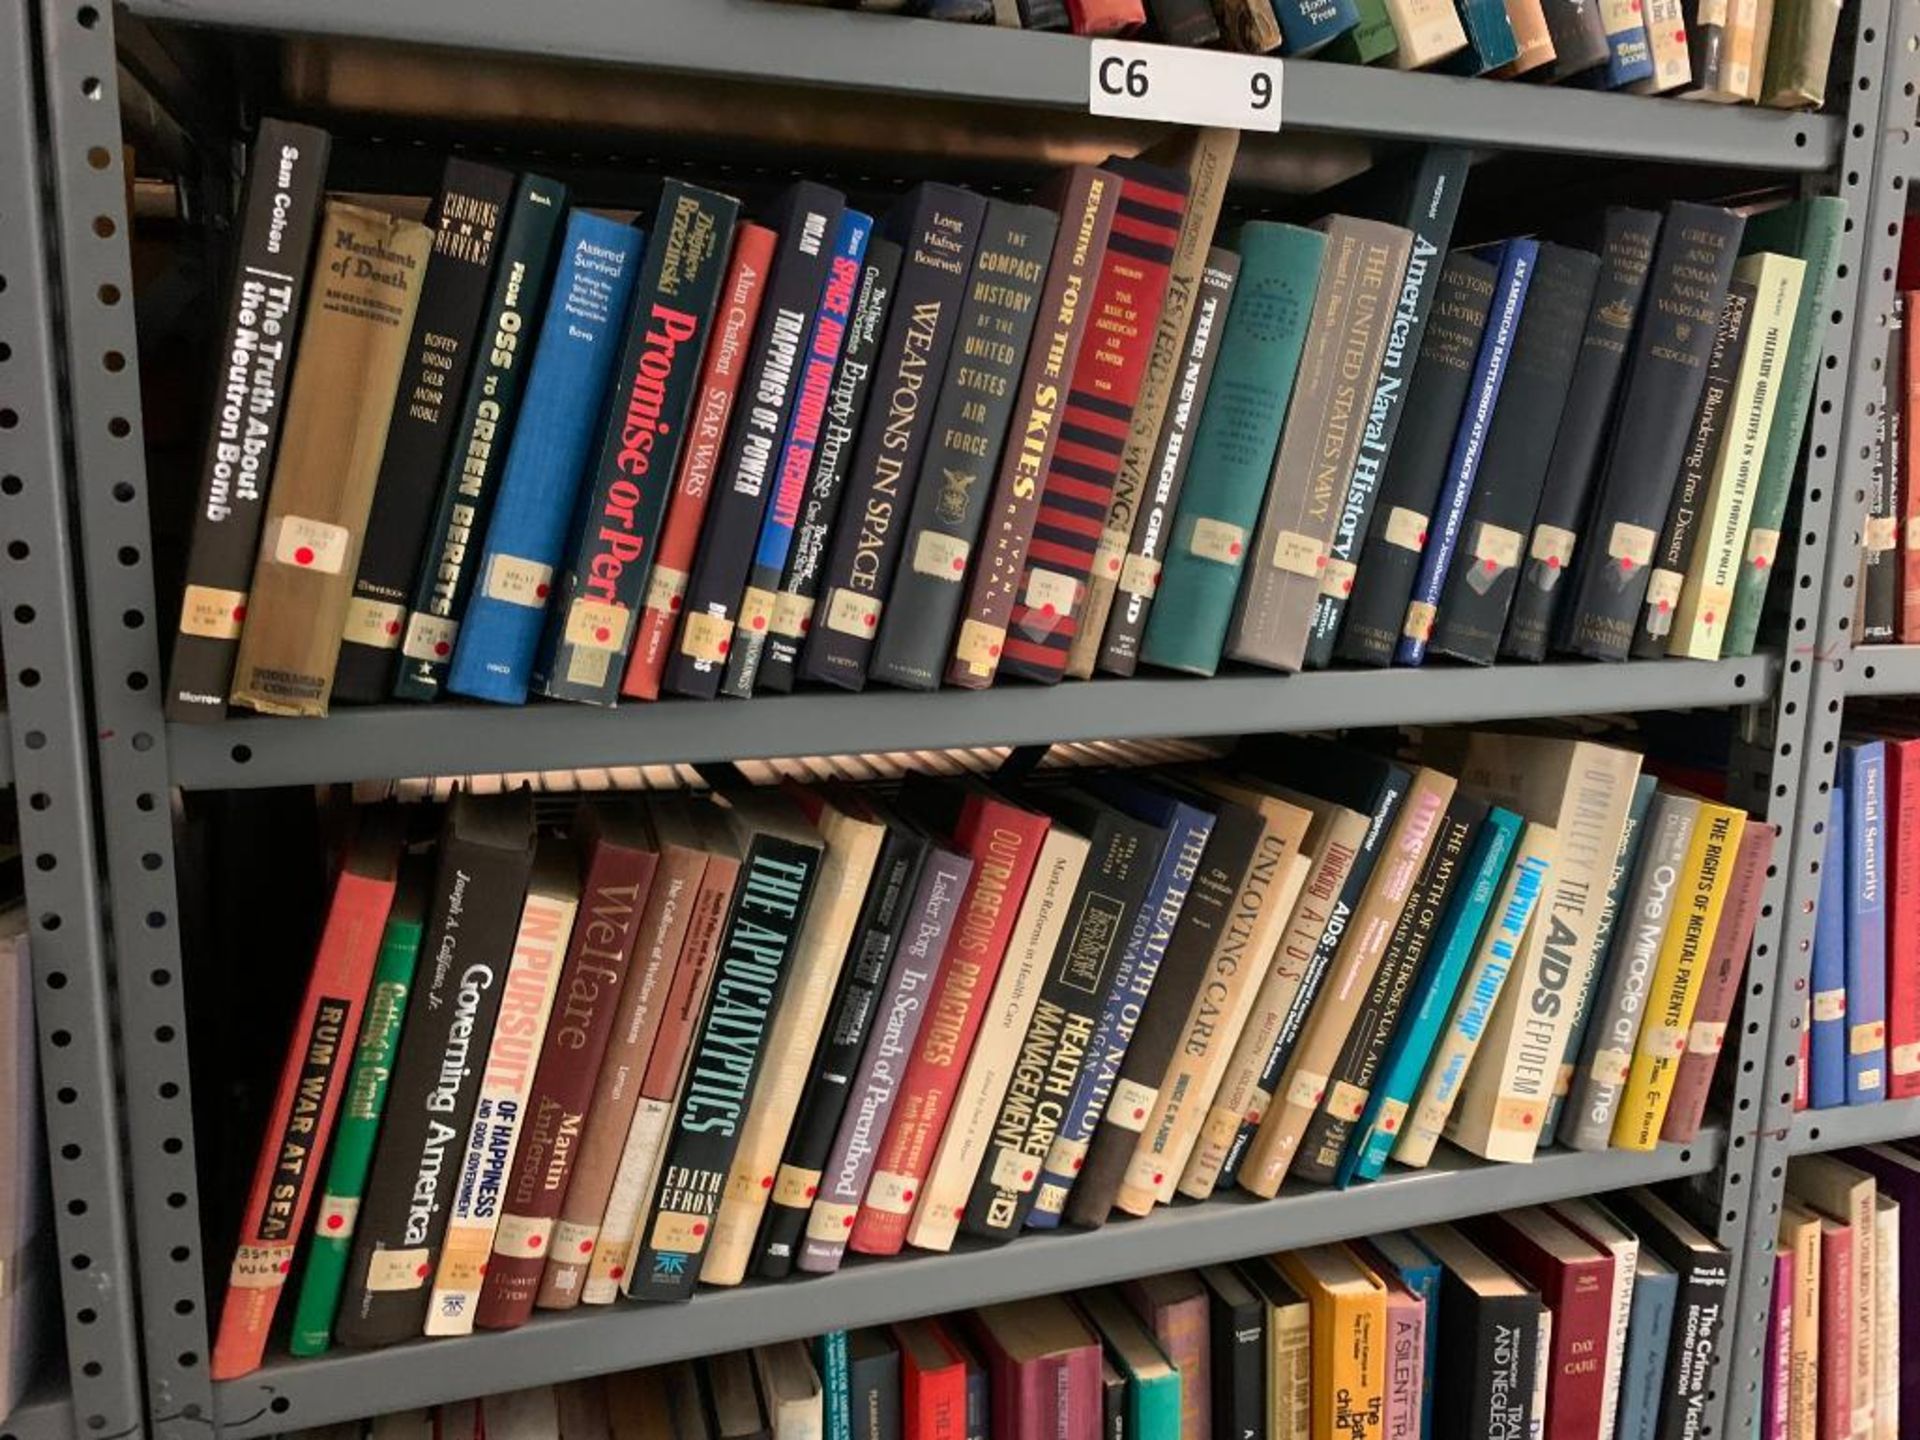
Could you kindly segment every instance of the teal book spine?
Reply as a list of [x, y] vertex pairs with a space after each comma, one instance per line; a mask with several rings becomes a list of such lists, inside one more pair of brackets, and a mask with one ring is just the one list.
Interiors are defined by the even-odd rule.
[[1325, 246], [1322, 233], [1281, 223], [1253, 222], [1243, 227], [1232, 247], [1242, 256], [1241, 275], [1228, 316], [1213, 380], [1194, 441], [1192, 460], [1142, 649], [1142, 658], [1150, 664], [1209, 676], [1217, 670], [1252, 533], [1264, 497], [1303, 346]]
[[1336, 1173], [1335, 1184], [1344, 1188], [1355, 1180], [1377, 1179], [1400, 1133], [1388, 1114], [1403, 1114], [1417, 1093], [1434, 1046], [1451, 1013], [1455, 996], [1503, 879], [1523, 825], [1522, 817], [1502, 807], [1493, 807], [1480, 831], [1466, 866], [1467, 885], [1457, 888], [1441, 925], [1441, 939], [1419, 975], [1352, 1140]]
[[1454, 0], [1467, 38], [1467, 47], [1434, 68], [1442, 72], [1464, 75], [1479, 75], [1510, 62], [1518, 56], [1518, 46], [1502, 0]]
[[824, 1440], [852, 1440], [853, 1432], [847, 1331], [833, 1330], [816, 1337], [812, 1342], [813, 1359], [822, 1389]]
[[1722, 653], [1728, 658], [1752, 655], [1808, 419], [1823, 350], [1821, 338], [1833, 328], [1826, 322], [1847, 214], [1847, 202], [1834, 197], [1812, 197], [1750, 218], [1743, 235], [1742, 253], [1778, 252], [1804, 260], [1805, 277], [1792, 327], [1776, 410], [1753, 495], [1746, 551], [1739, 566]]
[[1176, 1365], [1163, 1374], [1146, 1376], [1128, 1374], [1128, 1440], [1182, 1440], [1182, 1379], [1180, 1369]]

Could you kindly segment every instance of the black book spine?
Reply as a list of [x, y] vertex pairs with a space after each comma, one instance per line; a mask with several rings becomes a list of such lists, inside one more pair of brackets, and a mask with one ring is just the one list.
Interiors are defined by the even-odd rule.
[[1147, 9], [1157, 35], [1165, 43], [1184, 46], [1201, 47], [1215, 44], [1221, 37], [1221, 32], [1209, 0], [1147, 0]]
[[733, 640], [739, 607], [766, 508], [776, 482], [782, 444], [800, 385], [808, 335], [818, 305], [845, 202], [842, 193], [808, 181], [790, 187], [771, 222], [779, 240], [741, 389], [741, 401], [714, 484], [712, 497], [689, 580], [680, 632], [664, 673], [664, 687], [672, 693], [711, 699], [718, 693]]
[[1552, 79], [1562, 80], [1591, 70], [1607, 62], [1610, 50], [1598, 0], [1543, 0], [1543, 10], [1555, 53]]
[[1063, 0], [1018, 0], [1018, 8], [1023, 28], [1035, 30], [1066, 31], [1070, 26], [1070, 17]]
[[670, 179], [656, 209], [614, 380], [607, 422], [585, 495], [570, 561], [560, 574], [543, 641], [531, 676], [534, 690], [551, 698], [606, 705], [615, 703], [663, 514], [684, 441], [686, 424], [727, 266], [739, 202], [721, 194]]
[[1485, 665], [1495, 659], [1577, 357], [1585, 319], [1591, 307], [1600, 263], [1595, 255], [1548, 242], [1542, 246], [1447, 583], [1430, 648], [1451, 657]]
[[435, 890], [421, 953], [435, 957], [408, 1005], [334, 1330], [335, 1338], [347, 1346], [379, 1346], [421, 1335], [431, 1286], [500, 999], [533, 858], [533, 818], [529, 791], [483, 799], [455, 798], [440, 842]]
[[1112, 808], [1070, 796], [1054, 797], [1047, 807], [1090, 838], [1088, 859], [1070, 904], [1068, 926], [1051, 960], [992, 1130], [990, 1146], [970, 1194], [962, 1224], [965, 1232], [998, 1241], [1018, 1236], [1038, 1195], [1038, 1178], [1073, 1095], [1118, 964], [1164, 848], [1166, 832]]
[[1066, 1218], [1074, 1224], [1093, 1228], [1105, 1224], [1185, 1026], [1191, 1005], [1206, 974], [1215, 944], [1224, 932], [1266, 827], [1259, 813], [1236, 804], [1219, 804], [1217, 820], [1087, 1153], [1085, 1163], [1067, 1201]]
[[1375, 975], [1332, 1070], [1324, 1099], [1304, 1132], [1288, 1177], [1319, 1184], [1332, 1184], [1357, 1118], [1366, 1105], [1370, 1088], [1400, 1018], [1406, 996], [1423, 963], [1436, 926], [1440, 920], [1488, 806], [1486, 802], [1456, 793], [1449, 806], [1406, 906], [1399, 917]]
[[1437, 1440], [1486, 1440], [1490, 1437], [1521, 1437], [1528, 1436], [1541, 1306], [1537, 1296], [1481, 1296], [1450, 1270], [1443, 1272], [1440, 1312], [1447, 1318], [1439, 1328], [1437, 1376], [1440, 1387], [1433, 1410]]
[[518, 411], [521, 388], [554, 265], [566, 207], [566, 187], [535, 175], [522, 176], [514, 195], [484, 312], [485, 324], [440, 477], [438, 498], [417, 560], [392, 693], [397, 700], [432, 701], [442, 694], [460, 624], [472, 592], [487, 526]]
[[449, 159], [427, 223], [434, 238], [407, 353], [345, 619], [332, 696], [347, 703], [378, 703], [390, 692], [405, 626], [407, 607], [454, 428], [456, 410], [473, 363], [499, 237], [516, 182], [510, 172], [457, 159]]
[[1213, 1434], [1224, 1440], [1265, 1440], [1267, 1429], [1266, 1396], [1267, 1383], [1265, 1306], [1257, 1295], [1250, 1294], [1242, 1303], [1232, 1303], [1217, 1290], [1211, 1291], [1210, 1358]]
[[629, 1292], [636, 1300], [679, 1301], [691, 1298], [763, 1054], [765, 1038], [785, 985], [820, 862], [820, 847], [762, 832], [752, 840], [735, 894], [706, 1007], [689, 1058], [676, 1115], [663, 1152], [658, 1183], [647, 1211], [646, 1230], [634, 1262]]
[[1631, 652], [1634, 658], [1664, 657], [1687, 571], [1699, 534], [1700, 507], [1707, 498], [1722, 437], [1728, 423], [1734, 385], [1757, 292], [1753, 285], [1735, 280], [1727, 293], [1678, 479], [1657, 550]]
[[856, 691], [864, 687], [869, 655], [888, 599], [914, 487], [933, 431], [934, 393], [944, 375], [987, 202], [980, 197], [947, 185], [930, 183], [917, 187], [889, 219], [889, 234], [904, 247], [899, 285], [876, 368], [877, 398], [864, 420], [821, 585], [822, 607], [802, 655], [799, 676]]
[[872, 651], [869, 677], [908, 689], [938, 689], [962, 601], [970, 562], [998, 467], [1060, 219], [1052, 210], [995, 200], [988, 202], [945, 377], [933, 417], [930, 440], [914, 495], [893, 592]]
[[1661, 525], [1666, 516], [1744, 228], [1742, 216], [1718, 208], [1677, 201], [1670, 207], [1650, 274], [1648, 296], [1636, 335], [1611, 449], [1576, 572], [1575, 595], [1562, 648], [1591, 659], [1620, 660], [1628, 655]]
[[1409, 202], [1397, 212], [1396, 221], [1412, 231], [1413, 238], [1377, 380], [1329, 550], [1328, 573], [1315, 609], [1304, 658], [1305, 669], [1325, 668], [1332, 660], [1355, 575], [1355, 568], [1368, 534], [1384, 471], [1395, 448], [1429, 317], [1444, 274], [1444, 260], [1470, 165], [1470, 152], [1457, 147], [1435, 146], [1426, 149], [1409, 187]]
[[1425, 331], [1394, 446], [1388, 457], [1334, 652], [1341, 660], [1384, 667], [1392, 662], [1426, 543], [1428, 520], [1437, 497], [1470, 385], [1498, 274], [1495, 266], [1458, 250], [1447, 257]]
[[1120, 574], [1097, 665], [1102, 672], [1131, 677], [1137, 669], [1140, 646], [1158, 583], [1167, 538], [1191, 460], [1191, 439], [1204, 408], [1241, 262], [1238, 253], [1217, 247], [1208, 254], [1195, 297], [1180, 368], [1149, 469], [1151, 487], [1141, 505]]
[[1499, 653], [1504, 658], [1539, 662], [1546, 656], [1559, 599], [1571, 586], [1565, 582], [1614, 409], [1630, 341], [1642, 301], [1661, 219], [1655, 212], [1618, 207], [1606, 211], [1599, 277], [1532, 526], [1522, 571]]
[[901, 1440], [900, 1356], [883, 1331], [857, 1332], [848, 1338], [850, 1353], [848, 1375], [853, 1440]]
[[1128, 1440], [1127, 1407], [1129, 1381], [1107, 1359], [1102, 1364], [1102, 1434], [1103, 1440]]
[[1681, 1277], [1674, 1315], [1656, 1440], [1695, 1440], [1704, 1431], [1708, 1384], [1726, 1307], [1727, 1264], [1689, 1252], [1686, 1263], [1676, 1266]]
[[1906, 482], [1901, 430], [1906, 390], [1904, 358], [1904, 296], [1892, 295], [1888, 313], [1886, 361], [1880, 376], [1880, 394], [1869, 483], [1868, 509], [1861, 552], [1861, 615], [1858, 644], [1892, 644], [1898, 637], [1902, 590], [1901, 553], [1897, 542]]
[[224, 717], [285, 406], [285, 396], [317, 231], [330, 145], [329, 134], [314, 127], [266, 118], [253, 147], [236, 229], [237, 247], [219, 351], [218, 393], [196, 491], [197, 500], [183, 596], [164, 709], [171, 721], [217, 721]]
[[875, 362], [898, 281], [902, 252], [899, 243], [876, 235], [870, 240], [851, 321], [832, 386], [812, 474], [769, 625], [769, 635], [755, 690], [789, 694], [793, 690], [801, 649], [810, 626], [827, 543], [839, 514], [856, 438], [872, 384]]
[[843, 969], [819, 1051], [803, 1092], [775, 1182], [758, 1249], [757, 1272], [772, 1280], [790, 1273], [820, 1184], [820, 1172], [827, 1163], [882, 996], [884, 986], [930, 845], [924, 836], [897, 826], [888, 827], [864, 902], [853, 948]]

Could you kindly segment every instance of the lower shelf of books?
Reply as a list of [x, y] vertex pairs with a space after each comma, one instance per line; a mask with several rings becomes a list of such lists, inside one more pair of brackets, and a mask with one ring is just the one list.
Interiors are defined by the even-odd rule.
[[1920, 1098], [1800, 1111], [1794, 1115], [1788, 1138], [1789, 1152], [1795, 1154], [1817, 1153], [1852, 1146], [1909, 1138], [1920, 1135]]
[[338, 1349], [311, 1359], [274, 1358], [252, 1375], [216, 1387], [222, 1440], [241, 1440], [397, 1410], [632, 1368], [815, 1334], [825, 1325], [851, 1328], [1049, 1293], [1064, 1293], [1138, 1276], [1365, 1235], [1413, 1223], [1430, 1223], [1703, 1173], [1719, 1165], [1726, 1135], [1708, 1127], [1689, 1145], [1665, 1144], [1650, 1152], [1550, 1150], [1527, 1165], [1491, 1165], [1445, 1146], [1426, 1170], [1393, 1169], [1378, 1182], [1345, 1190], [1290, 1185], [1274, 1203], [1226, 1194], [1202, 1204], [1177, 1203], [1139, 1221], [1113, 1221], [1102, 1228], [1031, 1235], [1005, 1246], [961, 1242], [952, 1253], [850, 1263], [834, 1276], [703, 1290], [687, 1305], [626, 1305], [544, 1314], [519, 1329], [368, 1350]]

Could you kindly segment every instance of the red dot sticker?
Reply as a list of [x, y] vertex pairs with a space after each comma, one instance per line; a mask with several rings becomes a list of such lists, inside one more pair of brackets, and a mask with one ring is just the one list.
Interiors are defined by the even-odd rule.
[[1075, 1157], [1071, 1163], [1071, 1168], [1077, 1173], [1083, 1166], [1084, 1162], [1083, 1158]]
[[1132, 1113], [1134, 1119], [1139, 1120], [1144, 1119], [1145, 1111], [1143, 1107], [1135, 1107]]
[[1242, 546], [1240, 542], [1232, 542], [1228, 548], [1228, 553], [1230, 557], [1237, 557], [1241, 554]]
[[1107, 564], [1108, 573], [1118, 573], [1121, 567], [1121, 560], [1117, 557], [1110, 557]]
[[817, 1196], [817, 1186], [810, 1185], [805, 1188], [804, 1197], [811, 1200]]
[[528, 1236], [528, 1248], [533, 1249], [539, 1249], [543, 1243], [543, 1237], [537, 1234]]
[[802, 634], [810, 633], [811, 623], [810, 617], [802, 617], [799, 621], [799, 629]]
[[623, 1277], [624, 1273], [624, 1266], [620, 1265], [612, 1265], [609, 1270], [609, 1278], [617, 1280]]
[[1546, 561], [1546, 564], [1549, 569], [1557, 571], [1561, 566], [1561, 561], [1559, 556], [1549, 556]]
[[231, 612], [231, 618], [237, 623], [245, 620], [248, 608], [244, 605], [235, 606]]
[[1492, 574], [1499, 568], [1496, 560], [1492, 558], [1488, 558], [1483, 561], [1483, 566], [1485, 573]]
[[1661, 614], [1667, 614], [1671, 609], [1671, 602], [1663, 598], [1658, 603], [1657, 608]]
[[542, 583], [535, 587], [535, 596], [539, 599], [546, 599], [549, 593], [549, 585]]
[[450, 653], [451, 647], [450, 643], [445, 641], [435, 642], [434, 649], [435, 656], [444, 657]]
[[682, 597], [678, 595], [669, 596], [668, 603], [668, 608], [670, 612], [678, 612], [682, 604]]
[[1427, 541], [1428, 535], [1427, 530], [1423, 529], [1418, 532], [1416, 539], [1416, 547], [1424, 547]]
[[1391, 1134], [1397, 1127], [1397, 1120], [1392, 1117], [1386, 1117], [1382, 1122], [1382, 1129]]
[[761, 631], [765, 629], [767, 621], [765, 616], [757, 615], [753, 618], [752, 627], [755, 631]]
[[698, 1222], [692, 1226], [691, 1233], [696, 1237], [703, 1237], [707, 1232], [707, 1225], [703, 1222]]
[[904, 1202], [910, 1202], [914, 1200], [915, 1196], [915, 1192], [909, 1189], [902, 1192], [901, 1199]]
[[1156, 1187], [1164, 1182], [1164, 1172], [1155, 1172], [1152, 1178], [1152, 1182]]
[[1316, 569], [1324, 569], [1327, 562], [1326, 556], [1322, 555], [1316, 557], [1315, 562]]
[[729, 652], [730, 648], [730, 642], [726, 640], [717, 641], [715, 648], [718, 655], [723, 656]]
[[1350, 594], [1354, 584], [1353, 579], [1349, 578], [1342, 581], [1342, 594]]
[[962, 557], [956, 556], [951, 561], [951, 569], [956, 573], [964, 572], [965, 567], [965, 561]]
[[1251, 1125], [1257, 1125], [1261, 1118], [1260, 1112], [1256, 1110], [1249, 1110], [1245, 1116], [1244, 1123]]
[[1754, 556], [1753, 564], [1758, 569], [1765, 569], [1768, 564], [1767, 556], [1761, 555]]
[[1673, 42], [1677, 45], [1684, 45], [1686, 42], [1686, 32], [1682, 29], [1676, 29], [1673, 34]]
[[964, 1219], [965, 1211], [964, 1206], [955, 1206], [953, 1212], [953, 1217], [956, 1221]]
[[1533, 1112], [1523, 1112], [1521, 1118], [1523, 1126], [1530, 1126], [1534, 1124], [1535, 1118]]
[[579, 1253], [583, 1255], [590, 1255], [594, 1247], [594, 1241], [584, 1239], [579, 1242], [578, 1249]]
[[843, 1216], [842, 1227], [848, 1229], [852, 1228], [855, 1222], [852, 1215]]
[[1622, 573], [1630, 573], [1634, 567], [1634, 562], [1631, 556], [1623, 556], [1619, 558], [1619, 567]]
[[277, 1267], [278, 1273], [285, 1274], [290, 1271], [290, 1260], [282, 1260]]
[[1706, 612], [1702, 618], [1704, 623], [1710, 626], [1715, 623], [1716, 616], [1714, 612]]
[[1001, 646], [996, 643], [990, 647], [989, 653], [989, 657], [996, 659], [1001, 655]]
[[344, 1217], [338, 1214], [334, 1214], [327, 1218], [326, 1225], [329, 1230], [338, 1230], [344, 1225]]
[[1023, 1183], [1031, 1182], [1034, 1178], [1034, 1173], [1030, 1168], [1022, 1172], [1022, 1179]]
[[603, 644], [610, 639], [610, 627], [604, 626], [597, 626], [594, 631], [595, 639]]
[[762, 1189], [771, 1189], [774, 1183], [774, 1176], [768, 1175], [763, 1177], [760, 1183]]
[[1056, 610], [1053, 604], [1049, 603], [1042, 606], [1040, 612], [1043, 617], [1051, 619], [1055, 616]]
[[297, 564], [304, 566], [312, 564], [315, 558], [315, 553], [311, 547], [301, 546], [294, 551], [294, 558]]
[[398, 620], [388, 622], [385, 628], [385, 633], [391, 636], [396, 636], [400, 634], [402, 626]]
[[875, 627], [877, 623], [877, 616], [872, 613], [868, 613], [864, 618], [863, 622], [865, 627], [870, 629]]
[[429, 1268], [424, 1262], [417, 1266], [415, 1271], [416, 1277], [422, 1279], [426, 1278], [429, 1272]]

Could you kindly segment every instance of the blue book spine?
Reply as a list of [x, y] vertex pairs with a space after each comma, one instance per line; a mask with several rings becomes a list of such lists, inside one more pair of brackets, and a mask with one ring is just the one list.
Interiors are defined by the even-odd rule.
[[1538, 241], [1523, 239], [1505, 241], [1492, 307], [1477, 355], [1468, 398], [1452, 448], [1442, 488], [1428, 526], [1429, 536], [1394, 659], [1397, 665], [1416, 666], [1422, 662], [1468, 506], [1538, 256]]
[[1086, 1054], [1091, 1058], [1081, 1067], [1055, 1139], [1042, 1165], [1035, 1202], [1026, 1219], [1027, 1228], [1048, 1229], [1060, 1226], [1066, 1202], [1104, 1109], [1213, 828], [1213, 814], [1124, 779], [1089, 787], [1132, 816], [1167, 832], [1167, 843], [1145, 899], [1136, 915]]
[[1846, 849], [1846, 1098], [1849, 1105], [1877, 1102], [1885, 1098], [1886, 948], [1886, 865], [1885, 746], [1881, 741], [1847, 743], [1842, 751], [1842, 784], [1851, 798]]
[[1846, 937], [1846, 833], [1849, 815], [1845, 782], [1843, 778], [1834, 784], [1823, 862], [1811, 965], [1812, 1017], [1810, 1032], [1809, 1103], [1813, 1109], [1846, 1105], [1847, 992]]
[[570, 215], [559, 269], [553, 284], [486, 542], [474, 597], [458, 637], [448, 689], [464, 696], [511, 704], [525, 703], [556, 565], [560, 563], [583, 474], [597, 433], [644, 244], [643, 231], [578, 209]]
[[1647, 30], [1643, 21], [1643, 5], [1622, 3], [1618, 0], [1601, 0], [1601, 15], [1609, 50], [1608, 60], [1602, 71], [1606, 88], [1620, 88], [1651, 77], [1654, 70]]
[[1400, 1281], [1422, 1301], [1425, 1311], [1422, 1404], [1420, 1427], [1410, 1440], [1421, 1440], [1432, 1435], [1432, 1410], [1435, 1391], [1436, 1363], [1440, 1346], [1438, 1328], [1442, 1266], [1410, 1232], [1398, 1231], [1370, 1237], [1371, 1248], [1390, 1263]]
[[1497, 806], [1490, 811], [1470, 853], [1465, 874], [1469, 883], [1457, 887], [1442, 920], [1437, 942], [1419, 974], [1352, 1139], [1336, 1173], [1335, 1184], [1343, 1189], [1355, 1180], [1376, 1179], [1399, 1136], [1400, 1120], [1417, 1092], [1433, 1048], [1451, 1012], [1455, 998], [1505, 874], [1523, 823], [1516, 813]]
[[1462, 50], [1435, 67], [1442, 72], [1460, 75], [1479, 75], [1517, 59], [1518, 46], [1503, 0], [1454, 0], [1468, 43]]
[[1627, 1339], [1624, 1347], [1614, 1440], [1654, 1440], [1658, 1426], [1662, 1383], [1667, 1367], [1669, 1342], [1678, 1289], [1678, 1275], [1663, 1266], [1657, 1271], [1642, 1264], [1635, 1275]]
[[846, 1330], [833, 1330], [817, 1337], [812, 1341], [813, 1358], [822, 1388], [824, 1440], [853, 1440], [847, 1334]]
[[1283, 36], [1283, 53], [1288, 56], [1301, 56], [1318, 49], [1356, 27], [1359, 22], [1359, 11], [1355, 0], [1272, 0], [1272, 7]]

